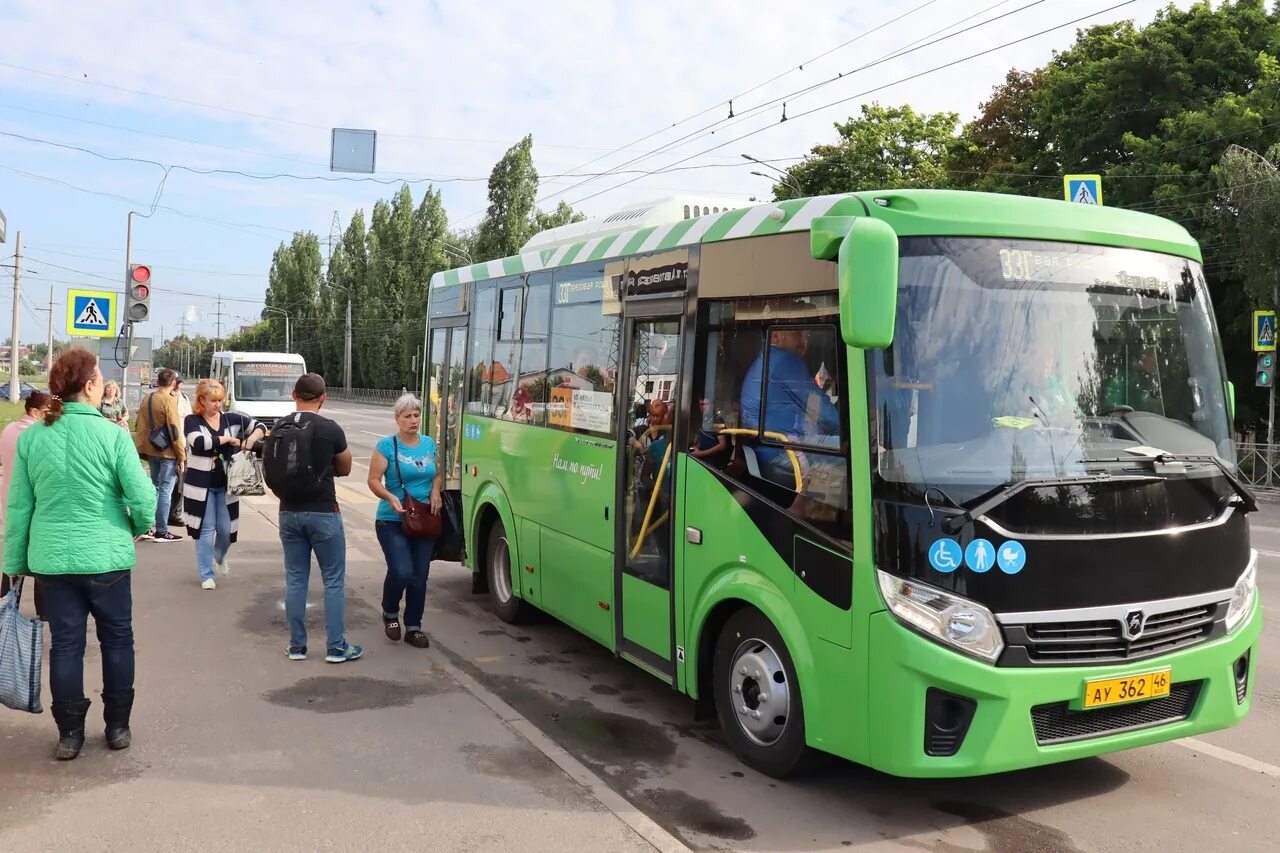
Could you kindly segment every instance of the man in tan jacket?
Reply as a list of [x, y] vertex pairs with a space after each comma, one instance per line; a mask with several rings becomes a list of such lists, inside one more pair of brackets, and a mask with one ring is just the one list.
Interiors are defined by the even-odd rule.
[[[151, 478], [157, 490], [157, 506], [154, 529], [145, 537], [157, 542], [178, 542], [183, 538], [169, 531], [168, 527], [171, 499], [178, 470], [185, 462], [185, 448], [182, 423], [175, 394], [175, 371], [165, 368], [157, 373], [158, 387], [145, 398], [139, 407], [134, 434], [135, 444], [140, 455], [149, 461]], [[162, 449], [152, 442], [152, 432], [163, 427], [169, 437], [168, 446]]]

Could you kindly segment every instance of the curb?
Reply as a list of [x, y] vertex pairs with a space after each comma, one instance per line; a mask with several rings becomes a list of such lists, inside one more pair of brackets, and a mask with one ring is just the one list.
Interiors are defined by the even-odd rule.
[[442, 655], [432, 655], [434, 662], [473, 696], [495, 713], [503, 722], [528, 741], [571, 778], [590, 792], [600, 804], [661, 853], [691, 853], [691, 849], [676, 837], [640, 811], [614, 790], [601, 778], [548, 737], [530, 721], [468, 674], [445, 658], [454, 654], [441, 646]]

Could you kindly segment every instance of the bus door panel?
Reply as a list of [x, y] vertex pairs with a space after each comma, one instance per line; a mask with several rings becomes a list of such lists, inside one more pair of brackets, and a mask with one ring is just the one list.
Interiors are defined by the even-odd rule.
[[683, 313], [651, 313], [651, 307], [641, 316], [628, 316], [624, 325], [625, 373], [620, 404], [632, 416], [619, 418], [618, 469], [622, 479], [618, 487], [618, 513], [616, 567], [618, 651], [668, 681], [675, 675], [672, 623], [673, 558], [676, 482], [676, 454], [683, 445], [681, 418], [677, 417]]

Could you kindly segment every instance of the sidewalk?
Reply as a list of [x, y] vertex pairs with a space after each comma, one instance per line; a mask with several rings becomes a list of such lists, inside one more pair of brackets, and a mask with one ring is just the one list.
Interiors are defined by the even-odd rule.
[[48, 711], [39, 718], [0, 709], [0, 837], [8, 850], [592, 850], [654, 850], [653, 846], [602, 803], [610, 792], [594, 790], [589, 779], [575, 780], [550, 759], [555, 745], [533, 743], [520, 733], [522, 721], [500, 713], [502, 705], [451, 666], [439, 649], [419, 650], [383, 638], [378, 603], [383, 565], [371, 532], [349, 518], [347, 626], [349, 640], [366, 646], [363, 660], [335, 666], [323, 663], [322, 591], [317, 571], [313, 573], [308, 621], [312, 654], [306, 662], [287, 661], [279, 546], [267, 506], [243, 506], [240, 541], [230, 555], [232, 574], [213, 593], [200, 590], [190, 541], [172, 545], [141, 543], [134, 582], [138, 696], [132, 749], [110, 754], [102, 743], [99, 657], [90, 632], [85, 691], [94, 699], [88, 742], [78, 761], [62, 764], [51, 760], [56, 731]]

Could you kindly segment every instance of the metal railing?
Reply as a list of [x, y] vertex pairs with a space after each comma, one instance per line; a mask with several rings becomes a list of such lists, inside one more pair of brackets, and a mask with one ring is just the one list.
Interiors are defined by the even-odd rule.
[[340, 386], [336, 387], [330, 386], [327, 390], [327, 395], [331, 400], [353, 402], [374, 405], [383, 405], [390, 407], [405, 392], [401, 390], [353, 388], [349, 393]]
[[1251, 487], [1257, 489], [1280, 489], [1280, 445], [1250, 442], [1237, 442], [1238, 472], [1242, 480]]

